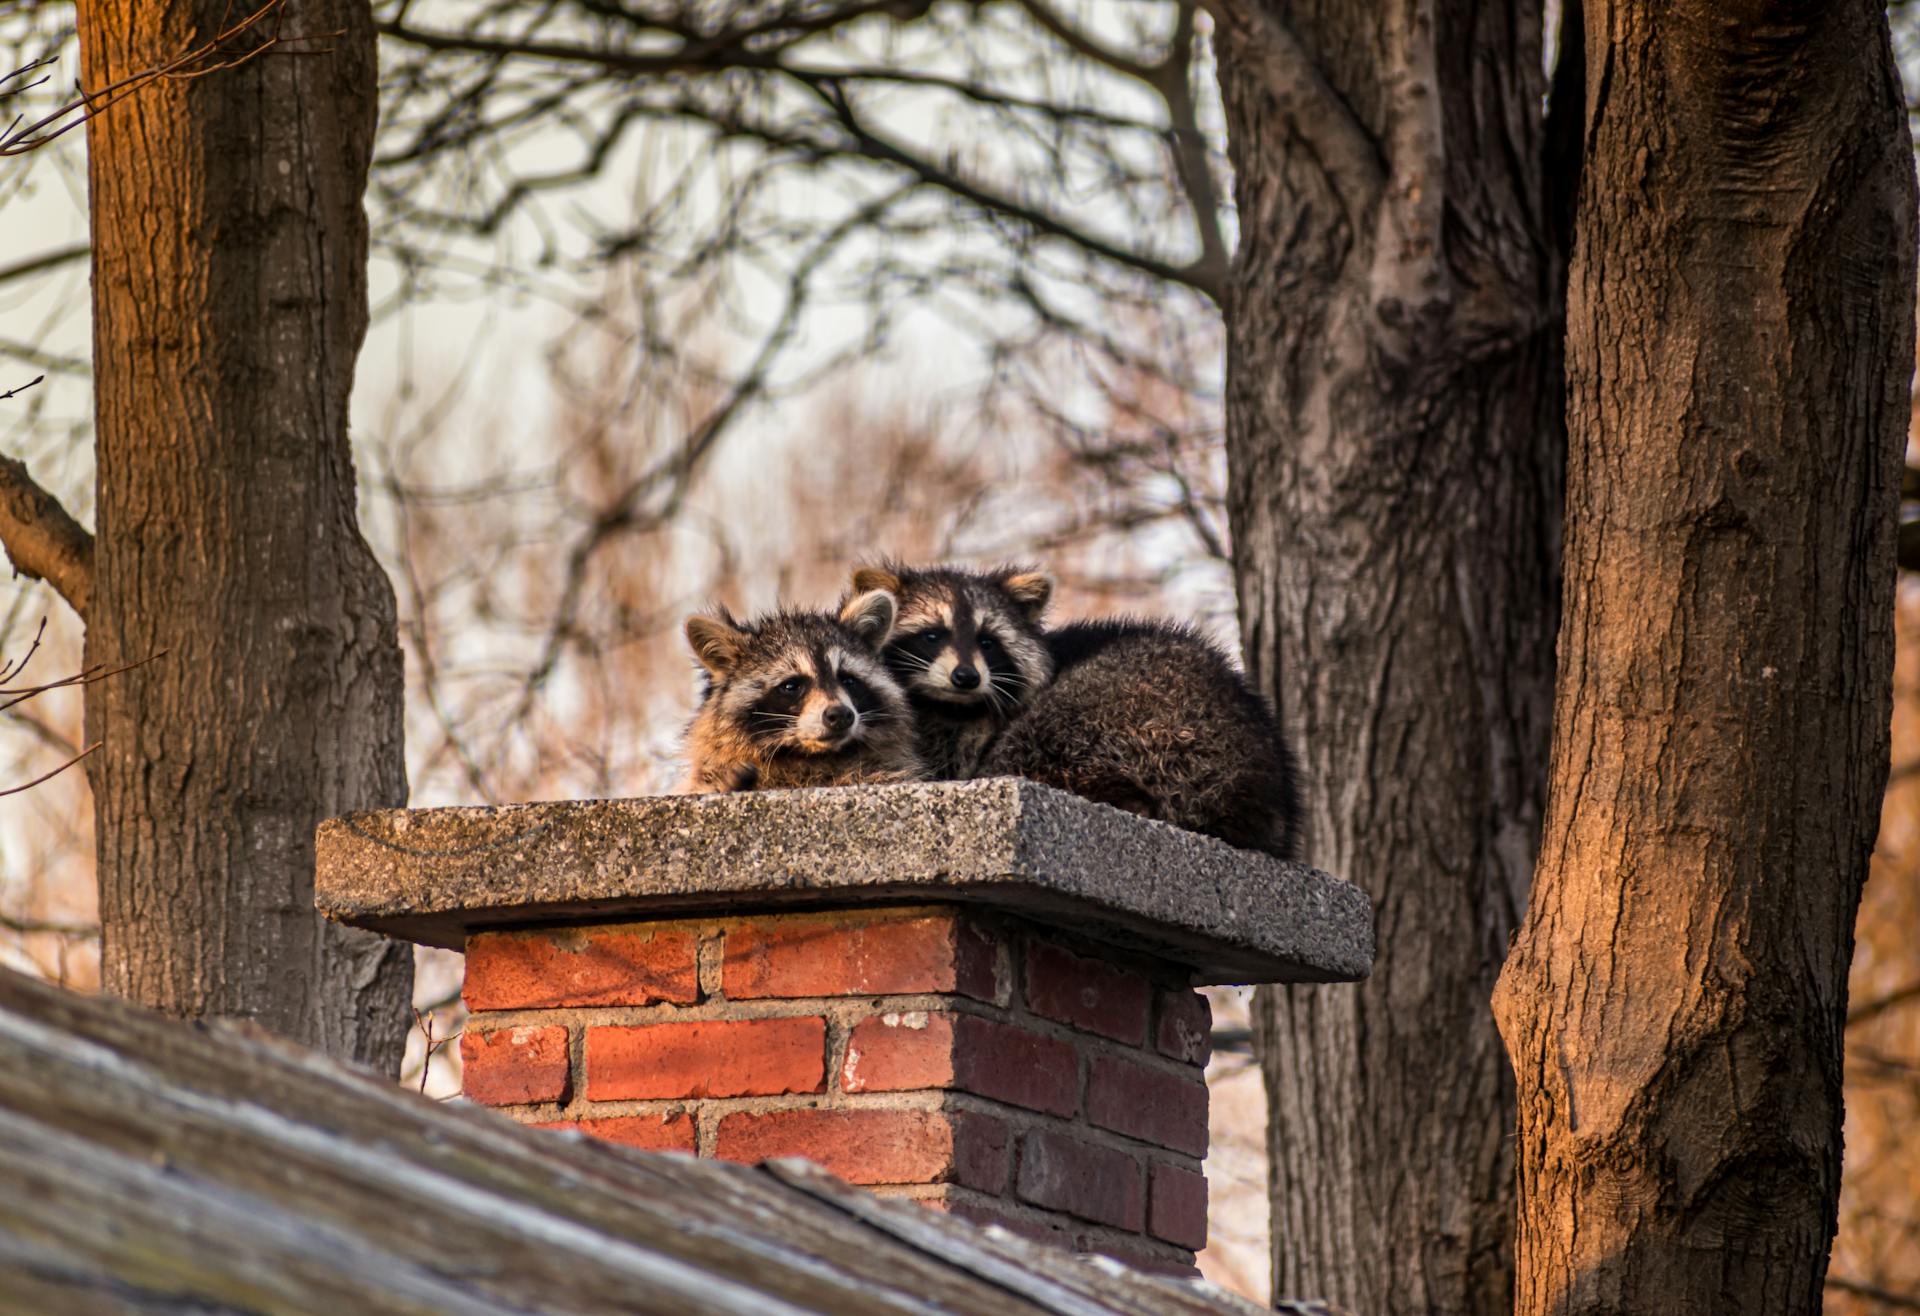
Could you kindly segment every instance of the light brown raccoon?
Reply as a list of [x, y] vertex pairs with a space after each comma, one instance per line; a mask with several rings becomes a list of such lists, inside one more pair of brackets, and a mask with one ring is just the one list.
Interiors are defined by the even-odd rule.
[[701, 706], [686, 735], [688, 771], [676, 794], [914, 781], [926, 778], [907, 697], [878, 656], [897, 614], [896, 598], [884, 591], [866, 591], [845, 602], [838, 614], [782, 610], [742, 624], [723, 611], [688, 618], [684, 631], [706, 681]]
[[907, 693], [918, 729], [921, 754], [935, 778], [960, 779], [973, 776], [990, 744], [1034, 693], [1050, 680], [1053, 666], [1039, 626], [1052, 591], [1052, 579], [1040, 571], [1011, 565], [983, 572], [949, 567], [915, 568], [891, 562], [857, 568], [852, 577], [853, 591], [885, 590], [899, 600], [898, 614], [884, 650], [885, 662]]

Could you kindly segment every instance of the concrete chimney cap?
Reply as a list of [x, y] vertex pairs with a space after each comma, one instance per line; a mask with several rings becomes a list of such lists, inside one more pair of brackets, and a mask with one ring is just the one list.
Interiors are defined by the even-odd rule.
[[368, 812], [328, 820], [317, 831], [316, 902], [331, 919], [424, 944], [461, 948], [468, 933], [489, 928], [908, 903], [977, 904], [1022, 915], [1185, 967], [1195, 983], [1350, 982], [1370, 972], [1374, 950], [1371, 904], [1363, 891], [1337, 878], [1013, 777], [964, 782]]

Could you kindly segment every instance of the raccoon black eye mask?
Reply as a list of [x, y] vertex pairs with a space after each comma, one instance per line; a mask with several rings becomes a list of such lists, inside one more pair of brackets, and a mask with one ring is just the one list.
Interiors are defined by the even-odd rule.
[[921, 752], [934, 776], [944, 779], [972, 777], [987, 746], [1034, 691], [1051, 677], [1051, 661], [1038, 624], [1052, 592], [1052, 579], [1035, 569], [1011, 566], [984, 572], [950, 568], [913, 568], [893, 562], [858, 568], [852, 575], [853, 597], [866, 590], [884, 590], [899, 599], [899, 615], [883, 650], [888, 668], [907, 692], [920, 734]]
[[837, 613], [782, 610], [740, 623], [722, 609], [688, 618], [685, 636], [704, 676], [701, 703], [686, 736], [688, 770], [675, 793], [700, 793], [920, 780], [927, 775], [918, 753], [908, 699], [881, 659], [880, 650], [898, 615], [895, 596], [875, 589], [849, 599]]

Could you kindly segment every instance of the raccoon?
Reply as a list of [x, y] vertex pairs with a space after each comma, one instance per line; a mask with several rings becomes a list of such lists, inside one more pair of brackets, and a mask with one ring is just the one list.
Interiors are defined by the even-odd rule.
[[858, 568], [851, 579], [854, 592], [883, 590], [897, 597], [900, 608], [883, 656], [911, 702], [923, 757], [934, 778], [959, 779], [974, 776], [981, 758], [1002, 728], [1052, 676], [1052, 663], [1039, 626], [1052, 591], [1052, 579], [1035, 569], [1009, 566], [983, 572], [948, 567], [914, 568], [892, 562]]
[[779, 611], [742, 624], [723, 611], [688, 618], [684, 631], [705, 678], [702, 702], [685, 738], [690, 770], [675, 791], [682, 794], [922, 780], [928, 775], [917, 751], [914, 724], [906, 695], [878, 655], [898, 611], [895, 597], [884, 591], [866, 591], [847, 601], [838, 613]]
[[1189, 627], [1167, 621], [1120, 618], [1067, 624], [1045, 635], [1056, 676], [994, 742], [979, 767], [979, 775], [1018, 775], [1251, 849], [1290, 859], [1296, 857], [1299, 810], [1297, 765], [1269, 707], [1219, 647]]

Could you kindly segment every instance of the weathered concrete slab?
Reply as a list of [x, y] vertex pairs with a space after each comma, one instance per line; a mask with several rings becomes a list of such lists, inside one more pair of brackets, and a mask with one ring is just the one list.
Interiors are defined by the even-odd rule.
[[1352, 981], [1369, 973], [1373, 955], [1372, 912], [1366, 893], [1336, 878], [1011, 777], [967, 782], [360, 813], [327, 821], [318, 828], [317, 904], [332, 919], [422, 943], [459, 949], [473, 929], [567, 921], [680, 917], [699, 913], [949, 901], [976, 903], [1031, 916], [1107, 942], [1154, 953], [1191, 968], [1195, 983]]

